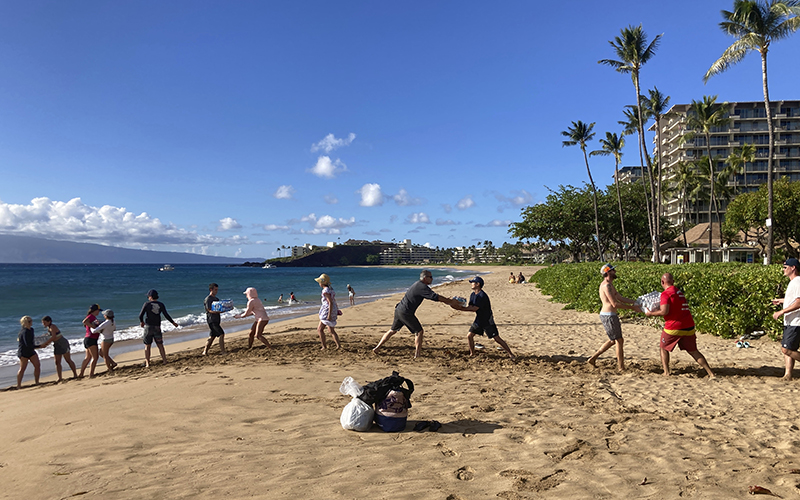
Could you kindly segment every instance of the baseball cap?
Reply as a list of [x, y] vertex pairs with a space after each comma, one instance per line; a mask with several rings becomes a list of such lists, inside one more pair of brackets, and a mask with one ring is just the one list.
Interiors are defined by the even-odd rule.
[[605, 264], [601, 267], [600, 272], [600, 274], [603, 275], [607, 273], [608, 271], [615, 270], [615, 267], [609, 264]]
[[479, 276], [477, 276], [469, 280], [470, 283], [477, 283], [481, 285], [481, 287], [484, 286], [484, 280]]
[[791, 257], [793, 258], [788, 258], [784, 263], [785, 266], [793, 266], [797, 268], [800, 268], [800, 261], [796, 258]]

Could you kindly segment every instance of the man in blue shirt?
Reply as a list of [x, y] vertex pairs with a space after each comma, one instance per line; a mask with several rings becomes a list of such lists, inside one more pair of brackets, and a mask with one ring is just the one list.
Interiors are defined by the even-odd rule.
[[477, 313], [474, 321], [469, 330], [468, 336], [468, 340], [470, 356], [474, 356], [475, 352], [474, 335], [484, 335], [498, 343], [509, 356], [512, 361], [516, 359], [506, 342], [499, 335], [498, 329], [494, 321], [489, 297], [482, 289], [484, 285], [484, 281], [481, 277], [477, 276], [469, 280], [473, 291], [471, 295], [467, 306], [459, 306], [454, 308], [464, 311], [473, 311]]

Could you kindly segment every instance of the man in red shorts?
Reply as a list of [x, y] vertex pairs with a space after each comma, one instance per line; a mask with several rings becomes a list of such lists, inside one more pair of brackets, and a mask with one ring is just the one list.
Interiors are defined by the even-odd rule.
[[669, 363], [670, 359], [670, 354], [677, 345], [682, 350], [687, 351], [697, 363], [704, 368], [710, 378], [714, 378], [714, 374], [703, 355], [697, 349], [694, 320], [687, 302], [682, 291], [678, 290], [674, 285], [674, 279], [670, 272], [661, 276], [661, 284], [664, 290], [660, 297], [660, 309], [646, 312], [646, 316], [662, 316], [666, 319], [660, 342], [660, 353], [665, 377], [670, 375]]

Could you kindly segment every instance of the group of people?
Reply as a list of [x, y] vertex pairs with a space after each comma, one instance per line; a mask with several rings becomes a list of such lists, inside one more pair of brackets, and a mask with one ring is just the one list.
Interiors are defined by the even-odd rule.
[[518, 275], [515, 275], [513, 271], [510, 274], [508, 281], [511, 284], [523, 284], [527, 281], [526, 280], [522, 272], [520, 271]]

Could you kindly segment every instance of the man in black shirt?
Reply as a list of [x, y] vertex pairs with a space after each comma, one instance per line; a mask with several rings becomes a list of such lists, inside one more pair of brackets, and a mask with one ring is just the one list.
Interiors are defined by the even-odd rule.
[[215, 338], [219, 338], [219, 343], [221, 354], [226, 354], [224, 339], [225, 333], [221, 326], [221, 311], [216, 311], [212, 310], [213, 303], [219, 301], [217, 297], [219, 286], [215, 283], [209, 284], [209, 294], [204, 300], [204, 305], [207, 317], [207, 321], [210, 331], [206, 346], [201, 354], [205, 356], [212, 345]]
[[421, 324], [414, 314], [424, 299], [443, 302], [455, 308], [459, 306], [458, 301], [438, 295], [428, 286], [433, 282], [431, 271], [425, 270], [420, 273], [420, 280], [410, 287], [401, 301], [396, 305], [393, 323], [389, 331], [385, 333], [373, 351], [376, 355], [387, 340], [405, 325], [415, 336], [415, 359], [420, 356], [423, 339], [423, 329]]
[[163, 344], [161, 325], [161, 314], [176, 327], [179, 325], [168, 314], [165, 305], [156, 299], [160, 298], [156, 289], [152, 289], [147, 292], [148, 300], [143, 306], [139, 316], [141, 326], [144, 327], [144, 336], [143, 340], [145, 345], [144, 351], [145, 357], [145, 366], [150, 367], [150, 354], [152, 341], [155, 341], [160, 353], [163, 362], [167, 363], [165, 351]]
[[476, 317], [469, 330], [468, 339], [470, 357], [475, 355], [474, 335], [485, 335], [490, 339], [492, 339], [500, 345], [513, 361], [516, 359], [506, 342], [500, 337], [497, 327], [494, 321], [490, 301], [488, 295], [482, 290], [484, 283], [482, 277], [477, 276], [469, 280], [473, 291], [471, 295], [467, 306], [458, 306], [457, 309], [464, 311], [472, 311], [476, 312]]

